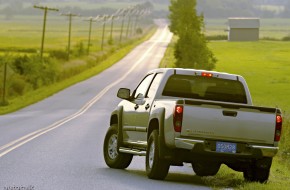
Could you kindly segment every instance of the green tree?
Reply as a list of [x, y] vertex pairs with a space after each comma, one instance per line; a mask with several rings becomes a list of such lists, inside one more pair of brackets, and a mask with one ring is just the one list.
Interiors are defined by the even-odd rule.
[[170, 29], [173, 33], [179, 37], [178, 41], [175, 45], [175, 49], [176, 67], [189, 68], [201, 69], [205, 69], [210, 70], [214, 68], [217, 61], [213, 54], [207, 46], [207, 41], [204, 34], [204, 26], [203, 15], [197, 15], [196, 6], [196, 0], [171, 0], [171, 4], [169, 8], [170, 12], [169, 18], [171, 22]]

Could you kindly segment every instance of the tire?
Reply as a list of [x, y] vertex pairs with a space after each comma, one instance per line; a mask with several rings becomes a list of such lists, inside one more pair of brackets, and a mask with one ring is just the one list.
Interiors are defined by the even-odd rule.
[[112, 125], [108, 130], [105, 137], [103, 147], [103, 151], [104, 159], [108, 167], [118, 169], [124, 169], [128, 167], [132, 161], [133, 155], [130, 154], [120, 153], [118, 150], [117, 142], [118, 138], [118, 134], [117, 125]]
[[203, 162], [194, 162], [193, 164], [192, 162], [192, 167], [196, 175], [201, 176], [213, 176], [217, 174], [219, 170], [220, 166], [221, 165], [217, 163]]
[[167, 175], [169, 170], [170, 165], [167, 161], [160, 158], [159, 155], [159, 151], [158, 134], [158, 130], [153, 130], [149, 137], [148, 142], [146, 154], [146, 171], [148, 178], [153, 179], [159, 180], [163, 180]]
[[268, 180], [270, 173], [270, 169], [272, 162], [272, 158], [263, 158], [265, 159], [258, 160], [250, 165], [249, 168], [248, 168], [244, 171], [243, 172], [244, 179], [247, 181], [254, 182], [266, 183]]
[[251, 182], [255, 182], [266, 183], [268, 180], [270, 172], [270, 169], [266, 169], [260, 168], [254, 167], [256, 168], [252, 168], [247, 170], [243, 172], [244, 179], [247, 181]]

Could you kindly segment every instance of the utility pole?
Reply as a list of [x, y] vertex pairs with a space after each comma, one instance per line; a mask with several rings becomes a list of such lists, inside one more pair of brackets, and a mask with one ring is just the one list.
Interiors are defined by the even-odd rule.
[[70, 57], [70, 53], [71, 39], [71, 33], [72, 21], [72, 17], [78, 16], [80, 15], [69, 13], [65, 14], [60, 14], [63, 16], [67, 16], [69, 19], [69, 28], [68, 43], [67, 58], [68, 61]]
[[128, 10], [124, 9], [121, 11], [122, 18], [123, 16], [122, 21], [121, 29], [120, 38], [119, 42], [120, 40], [120, 44], [122, 42], [123, 32], [124, 23], [126, 14], [126, 11]]
[[119, 18], [117, 17], [119, 16], [113, 15], [111, 17], [111, 25], [110, 38], [110, 42], [113, 43], [113, 34], [114, 20], [115, 18]]
[[107, 18], [109, 18], [109, 16], [108, 15], [104, 15], [103, 18], [103, 30], [102, 37], [101, 50], [103, 50], [104, 42], [105, 29], [106, 25]]
[[0, 105], [4, 105], [3, 106], [7, 105], [6, 99], [5, 95], [6, 97], [6, 86], [7, 72], [7, 61], [5, 61], [4, 64], [4, 73], [3, 84], [3, 88], [2, 101]]
[[46, 26], [47, 12], [50, 11], [59, 11], [59, 9], [46, 7], [40, 6], [38, 6], [34, 5], [34, 8], [40, 9], [44, 10], [44, 16], [43, 27], [42, 40], [41, 45], [41, 49], [40, 54], [42, 60], [43, 57], [44, 44], [45, 36]]
[[124, 10], [122, 9], [118, 9], [113, 15], [112, 13], [111, 20], [111, 24], [110, 39], [109, 41], [112, 45], [113, 43], [113, 30], [115, 18], [117, 20], [121, 17], [119, 16], [122, 11]]
[[126, 38], [128, 38], [129, 30], [131, 22], [131, 13], [128, 13], [129, 20], [128, 21], [127, 29], [126, 34]]
[[89, 23], [89, 34], [88, 41], [87, 54], [89, 54], [91, 42], [91, 36], [92, 26], [92, 22], [96, 22], [93, 20], [95, 19], [91, 17], [88, 19], [83, 21], [88, 21]]
[[[134, 35], [133, 31], [134, 33], [134, 28], [135, 24], [134, 26], [134, 21], [132, 18], [132, 21], [130, 31], [130, 33], [131, 37], [133, 33]], [[133, 19], [135, 15], [136, 19], [134, 20], [137, 20], [138, 15], [137, 17], [139, 11], [138, 10], [136, 7], [132, 14], [133, 17]]]
[[137, 11], [136, 18], [135, 19], [134, 30], [134, 34], [136, 34], [138, 23], [140, 15], [142, 15], [142, 11], [140, 10], [141, 11]]

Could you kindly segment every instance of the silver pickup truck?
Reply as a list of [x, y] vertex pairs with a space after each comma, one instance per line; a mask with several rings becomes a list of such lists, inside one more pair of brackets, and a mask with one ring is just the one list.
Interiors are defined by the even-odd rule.
[[195, 173], [200, 176], [211, 176], [217, 173], [222, 163], [235, 170], [243, 172], [245, 180], [265, 183], [268, 179], [273, 157], [277, 154], [282, 128], [282, 118], [280, 109], [276, 108], [261, 107], [253, 106], [248, 87], [243, 77], [231, 74], [201, 70], [185, 69], [175, 69], [156, 69], [147, 74], [131, 94], [129, 89], [123, 88], [119, 89], [117, 96], [123, 100], [111, 114], [110, 125], [104, 140], [103, 151], [105, 161], [108, 166], [112, 168], [124, 169], [130, 165], [133, 155], [146, 156], [146, 173], [150, 179], [163, 179], [167, 176], [170, 165], [181, 166], [185, 163], [191, 163]]

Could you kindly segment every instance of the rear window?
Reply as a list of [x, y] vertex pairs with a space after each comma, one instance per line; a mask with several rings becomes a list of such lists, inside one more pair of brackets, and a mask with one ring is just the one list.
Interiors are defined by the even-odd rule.
[[237, 80], [230, 80], [217, 78], [211, 77], [213, 78], [197, 76], [181, 75], [174, 75], [169, 78], [166, 84], [162, 94], [164, 96], [169, 96], [176, 97], [197, 99], [219, 101], [225, 102], [240, 103], [247, 104], [247, 100], [246, 95], [243, 84]]

